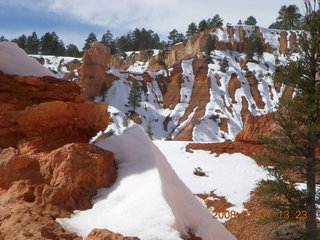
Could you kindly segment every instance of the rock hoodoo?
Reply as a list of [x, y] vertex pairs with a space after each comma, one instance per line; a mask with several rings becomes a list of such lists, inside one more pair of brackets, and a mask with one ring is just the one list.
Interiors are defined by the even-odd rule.
[[102, 44], [97, 42], [92, 43], [90, 48], [86, 50], [83, 59], [83, 63], [78, 69], [78, 78], [77, 82], [81, 89], [82, 95], [86, 97], [99, 96], [101, 87], [105, 80], [108, 87], [112, 84], [107, 82], [106, 71], [110, 64], [111, 53], [109, 48]]

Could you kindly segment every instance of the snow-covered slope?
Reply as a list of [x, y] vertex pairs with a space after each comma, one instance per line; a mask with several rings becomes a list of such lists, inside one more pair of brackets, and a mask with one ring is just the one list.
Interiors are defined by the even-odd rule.
[[69, 230], [74, 231], [84, 237], [94, 228], [106, 228], [112, 231], [131, 236], [136, 236], [143, 240], [181, 239], [188, 236], [189, 231], [195, 234], [205, 240], [227, 240], [235, 239], [232, 234], [227, 231], [221, 223], [216, 220], [211, 219], [212, 215], [210, 213], [178, 177], [175, 172], [167, 161], [165, 157], [151, 141], [140, 126], [136, 125], [125, 130], [123, 134], [119, 136], [115, 136], [98, 143], [97, 145], [109, 151], [113, 152], [118, 163], [118, 178], [115, 184], [111, 188], [100, 190], [96, 198], [92, 209], [85, 211], [78, 211], [69, 219], [58, 219], [59, 223]]
[[[203, 57], [205, 53], [201, 52], [193, 53], [201, 48], [201, 38], [206, 34], [199, 34], [199, 38], [194, 41], [194, 45], [190, 45], [192, 41], [188, 41], [185, 47], [181, 43], [173, 48], [174, 53], [170, 52], [169, 57], [174, 58], [169, 61], [176, 63], [168, 69], [155, 72], [146, 71], [149, 66], [158, 62], [153, 59], [159, 52], [152, 49], [152, 54], [147, 51], [135, 52], [129, 52], [117, 57], [122, 59], [126, 70], [110, 69], [106, 72], [110, 79], [106, 101], [109, 105], [109, 110], [112, 120], [105, 132], [112, 131], [120, 135], [124, 129], [133, 124], [128, 112], [133, 109], [127, 107], [129, 93], [133, 78], [138, 80], [142, 91], [142, 99], [141, 106], [136, 109], [141, 126], [146, 130], [152, 129], [153, 139], [171, 139], [201, 142], [221, 142], [235, 139], [236, 134], [242, 129], [247, 114], [262, 115], [273, 111], [283, 93], [290, 93], [291, 90], [283, 86], [275, 86], [271, 76], [275, 72], [276, 66], [286, 62], [286, 57], [282, 54], [288, 52], [295, 54], [296, 40], [299, 36], [299, 31], [289, 32], [260, 28], [252, 26], [230, 26], [217, 29], [209, 34], [218, 40], [217, 49], [211, 52], [211, 63], [207, 64], [208, 60]], [[265, 52], [260, 58], [254, 57], [253, 61], [247, 61], [246, 56], [243, 52], [246, 40], [252, 33], [263, 40]], [[62, 76], [66, 71], [64, 66], [70, 59], [42, 56], [45, 60], [45, 66], [59, 72]], [[229, 68], [225, 71], [221, 71], [221, 62], [225, 57], [228, 62]], [[101, 101], [102, 97], [96, 97], [95, 101]]]
[[26, 54], [25, 51], [18, 47], [16, 43], [8, 42], [0, 42], [0, 70], [6, 74], [10, 75], [31, 76], [49, 76], [56, 77], [56, 75], [43, 66], [37, 61]]
[[[142, 125], [146, 130], [149, 124], [152, 129], [154, 139], [174, 138], [186, 128], [193, 121], [198, 120], [192, 127], [192, 140], [200, 142], [219, 142], [227, 140], [233, 140], [236, 134], [243, 128], [243, 115], [245, 111], [249, 112], [253, 115], [265, 114], [272, 111], [276, 105], [285, 88], [283, 87], [277, 91], [270, 76], [275, 72], [276, 61], [283, 63], [287, 60], [282, 56], [278, 57], [265, 52], [259, 63], [255, 62], [247, 63], [246, 68], [242, 68], [239, 59], [244, 59], [246, 55], [236, 52], [215, 50], [211, 53], [212, 63], [207, 66], [206, 74], [208, 85], [200, 83], [201, 79], [194, 71], [193, 60], [185, 60], [181, 62], [181, 78], [180, 89], [177, 93], [179, 101], [176, 105], [166, 106], [163, 103], [167, 93], [162, 91], [163, 85], [157, 79], [161, 76], [170, 79], [173, 69], [167, 71], [160, 71], [156, 73], [148, 72], [152, 81], [144, 81], [144, 76], [127, 72], [123, 72], [113, 69], [107, 72], [117, 77], [108, 91], [106, 100], [109, 105], [109, 111], [113, 120], [106, 131], [112, 129], [119, 135], [127, 126], [125, 113], [132, 109], [126, 107], [132, 78], [138, 80], [142, 89], [142, 104], [136, 111], [141, 117]], [[208, 100], [202, 100], [200, 96], [194, 96], [196, 86], [200, 89], [208, 89]], [[226, 72], [221, 72], [219, 64], [225, 56], [228, 60], [229, 68]], [[197, 109], [200, 104], [204, 104], [205, 108], [202, 113]], [[225, 128], [220, 127], [224, 118], [226, 121]], [[251, 81], [248, 77], [248, 73], [252, 74]], [[169, 89], [173, 83], [168, 83]], [[129, 120], [129, 126], [134, 122]], [[235, 88], [234, 92], [229, 90]], [[240, 85], [235, 87], [232, 85]], [[100, 100], [99, 96], [96, 100]]]
[[77, 67], [82, 63], [82, 59], [81, 58], [69, 57], [64, 57], [45, 55], [28, 55], [31, 57], [35, 59], [39, 62], [45, 67], [55, 73], [58, 78], [62, 78], [65, 75], [71, 72], [74, 72], [76, 78], [77, 74]]

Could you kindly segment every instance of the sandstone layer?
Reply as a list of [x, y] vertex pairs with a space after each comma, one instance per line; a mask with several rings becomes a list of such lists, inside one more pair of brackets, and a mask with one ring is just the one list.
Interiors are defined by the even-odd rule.
[[0, 239], [81, 239], [75, 233], [67, 232], [54, 220], [58, 217], [68, 217], [74, 209], [90, 209], [92, 197], [97, 193], [98, 188], [111, 186], [116, 177], [116, 165], [112, 153], [87, 143], [97, 132], [105, 129], [108, 123], [107, 105], [103, 103], [98, 104], [90, 102], [80, 95], [80, 88], [74, 83], [64, 81], [49, 77], [30, 77], [10, 76], [0, 73], [0, 203]]

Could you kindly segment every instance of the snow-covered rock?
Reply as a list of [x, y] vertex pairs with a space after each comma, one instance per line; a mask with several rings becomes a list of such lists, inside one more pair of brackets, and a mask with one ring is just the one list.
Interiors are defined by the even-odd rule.
[[28, 56], [25, 51], [18, 47], [17, 43], [7, 42], [0, 42], [0, 70], [6, 74], [10, 75], [31, 76], [40, 76], [38, 77], [49, 76], [56, 77], [56, 75], [42, 65], [36, 60]]
[[67, 229], [76, 232], [84, 237], [94, 228], [106, 228], [124, 235], [136, 236], [143, 240], [158, 239], [164, 239], [177, 240], [188, 236], [189, 231], [200, 237], [204, 240], [230, 240], [235, 238], [232, 234], [228, 232], [222, 224], [216, 220], [213, 220], [211, 214], [178, 177], [168, 162], [165, 157], [144, 132], [140, 126], [136, 125], [125, 130], [122, 135], [109, 138], [97, 144], [96, 145], [114, 153], [115, 157], [118, 162], [118, 178], [115, 184], [111, 188], [100, 190], [94, 201], [93, 209], [85, 211], [78, 211], [69, 219], [58, 219], [57, 221]]

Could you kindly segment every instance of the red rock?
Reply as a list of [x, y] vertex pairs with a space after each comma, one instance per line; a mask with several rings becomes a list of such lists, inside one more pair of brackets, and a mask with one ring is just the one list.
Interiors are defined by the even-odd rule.
[[0, 148], [6, 148], [0, 151], [0, 239], [81, 239], [74, 233], [64, 231], [60, 225], [54, 221], [55, 217], [68, 217], [74, 209], [86, 209], [91, 207], [91, 199], [97, 192], [98, 188], [110, 186], [114, 182], [116, 175], [116, 167], [113, 154], [97, 147], [86, 143], [99, 131], [104, 130], [108, 123], [109, 117], [106, 110], [107, 104], [96, 104], [88, 101], [80, 95], [79, 87], [74, 83], [67, 82], [53, 78], [49, 78], [9, 76], [0, 73]]
[[86, 240], [139, 240], [139, 238], [135, 237], [125, 237], [118, 233], [115, 233], [110, 231], [106, 229], [93, 229], [87, 237]]
[[91, 137], [101, 130], [106, 128], [109, 118], [107, 111], [107, 105], [103, 103], [93, 103], [88, 101], [80, 95], [80, 88], [74, 83], [56, 79], [51, 77], [30, 77], [8, 76], [0, 72], [0, 148], [12, 147], [16, 147], [19, 141], [25, 138], [36, 137], [40, 137], [52, 143], [56, 142], [56, 147], [72, 142], [88, 142]]
[[237, 141], [249, 143], [259, 143], [259, 137], [264, 137], [269, 135], [275, 130], [279, 128], [279, 126], [271, 119], [269, 115], [255, 116], [249, 115], [246, 119], [242, 130], [238, 133], [235, 139]]
[[108, 85], [106, 86], [111, 86], [111, 83], [109, 82], [105, 72], [110, 65], [110, 58], [111, 56], [110, 49], [104, 45], [97, 42], [92, 43], [90, 48], [86, 50], [83, 59], [83, 63], [78, 69], [78, 78], [77, 82], [81, 89], [82, 95], [88, 98], [92, 98], [94, 96], [99, 96], [101, 87], [104, 81]]

